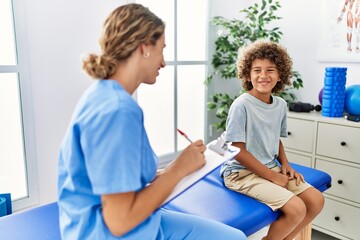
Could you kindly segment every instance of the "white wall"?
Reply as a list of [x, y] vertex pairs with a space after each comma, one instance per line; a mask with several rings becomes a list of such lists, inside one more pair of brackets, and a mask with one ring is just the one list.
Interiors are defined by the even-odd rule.
[[81, 70], [80, 57], [82, 53], [99, 50], [97, 41], [100, 35], [102, 24], [108, 14], [116, 7], [127, 2], [125, 0], [115, 1], [104, 0], [100, 1], [94, 0], [57, 0], [53, 1], [43, 0], [24, 1], [26, 18], [30, 68], [30, 78], [32, 91], [35, 128], [35, 134], [40, 200], [40, 204], [56, 201], [57, 195], [57, 157], [60, 143], [65, 132], [74, 107], [78, 98], [91, 81]]
[[[280, 1], [281, 7], [277, 14], [283, 18], [277, 21], [275, 25], [279, 27], [283, 34], [281, 42], [288, 50], [294, 62], [294, 69], [301, 73], [304, 83], [304, 88], [296, 92], [298, 96], [298, 100], [314, 104], [319, 104], [318, 98], [318, 94], [323, 85], [325, 67], [333, 67], [335, 66], [348, 68], [347, 82], [347, 86], [354, 84], [360, 84], [360, 54], [359, 54], [359, 63], [326, 62], [326, 63], [316, 61], [318, 49], [322, 43], [322, 38], [323, 19], [322, 10], [324, 6], [323, 3], [328, 0], [315, 1], [309, 0], [295, 0], [291, 1]], [[250, 6], [254, 1], [222, 0], [223, 1], [211, 0], [211, 11], [210, 16], [223, 16], [227, 18], [239, 18], [239, 10]], [[235, 87], [233, 82], [230, 87], [228, 86], [229, 91]], [[212, 40], [214, 42], [214, 33], [211, 33]], [[218, 82], [216, 87], [220, 87]], [[235, 81], [235, 84], [241, 84]]]

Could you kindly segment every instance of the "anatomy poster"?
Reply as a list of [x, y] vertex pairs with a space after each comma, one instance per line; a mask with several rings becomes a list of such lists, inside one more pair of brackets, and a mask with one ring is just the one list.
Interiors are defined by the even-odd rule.
[[323, 30], [321, 42], [319, 47], [318, 58], [319, 61], [344, 62], [360, 62], [360, 0], [325, 0], [322, 7], [323, 17]]

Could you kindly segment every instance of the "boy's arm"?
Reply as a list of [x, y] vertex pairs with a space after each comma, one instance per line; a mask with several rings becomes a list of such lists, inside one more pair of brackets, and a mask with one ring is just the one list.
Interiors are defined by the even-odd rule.
[[[279, 145], [278, 160], [282, 166], [285, 165], [289, 165], [289, 162], [286, 156], [284, 148], [281, 140], [279, 140]], [[286, 172], [283, 172], [283, 174], [286, 174]]]
[[295, 171], [291, 166], [286, 156], [284, 148], [281, 140], [279, 140], [279, 146], [278, 161], [280, 162], [281, 166], [282, 174], [287, 175], [289, 178], [290, 179], [296, 178], [297, 180], [297, 185], [299, 185], [300, 181], [300, 180], [304, 182], [304, 178], [302, 174], [295, 172]]
[[240, 148], [241, 150], [239, 154], [235, 156], [235, 160], [236, 160], [243, 166], [255, 174], [274, 183], [283, 187], [287, 187], [286, 186], [288, 182], [288, 178], [287, 176], [280, 173], [277, 173], [271, 170], [259, 161], [250, 153], [246, 150], [245, 143], [241, 142], [233, 142], [232, 145]]

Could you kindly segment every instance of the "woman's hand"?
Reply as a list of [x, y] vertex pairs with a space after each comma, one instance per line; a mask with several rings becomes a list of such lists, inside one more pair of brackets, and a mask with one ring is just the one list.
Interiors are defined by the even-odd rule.
[[121, 236], [132, 229], [143, 221], [155, 211], [169, 195], [178, 182], [185, 176], [202, 167], [205, 163], [205, 159], [204, 152], [206, 148], [203, 141], [199, 140], [191, 144], [180, 154], [178, 158], [168, 165], [165, 169], [161, 169], [157, 172], [157, 176], [151, 184], [137, 192], [130, 192], [101, 195], [104, 220], [107, 226], [114, 236]]
[[166, 170], [170, 169], [177, 173], [182, 175], [185, 176], [199, 169], [205, 165], [205, 157], [204, 153], [206, 149], [206, 147], [203, 142], [202, 140], [197, 140], [189, 145], [188, 147], [184, 149], [182, 153], [179, 155], [177, 159], [170, 164], [169, 165], [166, 169]]

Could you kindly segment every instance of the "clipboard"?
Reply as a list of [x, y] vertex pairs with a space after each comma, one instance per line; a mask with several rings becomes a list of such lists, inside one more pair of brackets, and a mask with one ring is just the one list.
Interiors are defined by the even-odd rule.
[[216, 139], [207, 145], [207, 149], [204, 153], [206, 161], [204, 166], [200, 169], [183, 178], [175, 187], [172, 192], [168, 197], [163, 203], [162, 205], [164, 205], [176, 197], [197, 182], [224, 162], [233, 158], [240, 152], [240, 148], [232, 146], [226, 146], [225, 150], [224, 150], [223, 154], [218, 153], [213, 150], [209, 147], [216, 144]]

